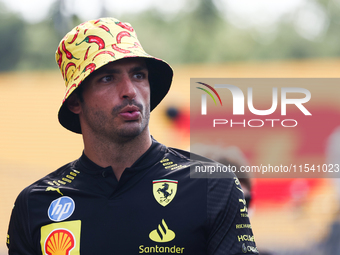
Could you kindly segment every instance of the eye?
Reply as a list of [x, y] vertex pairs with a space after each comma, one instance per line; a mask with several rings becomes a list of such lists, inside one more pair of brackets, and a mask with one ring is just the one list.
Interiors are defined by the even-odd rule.
[[113, 76], [111, 75], [107, 75], [105, 76], [101, 78], [100, 77], [100, 82], [107, 83], [114, 81], [113, 80]]
[[141, 80], [145, 79], [146, 77], [146, 73], [142, 72], [137, 72], [139, 73], [135, 73], [134, 76], [136, 79]]

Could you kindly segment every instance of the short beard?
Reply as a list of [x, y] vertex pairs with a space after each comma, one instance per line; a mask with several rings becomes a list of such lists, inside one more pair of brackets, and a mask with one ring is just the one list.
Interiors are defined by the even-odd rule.
[[150, 106], [146, 104], [145, 111], [143, 105], [135, 102], [135, 100], [126, 100], [122, 105], [114, 107], [111, 113], [114, 117], [118, 115], [121, 110], [125, 107], [129, 105], [131, 106], [133, 105], [139, 108], [139, 109], [142, 114], [141, 129], [137, 129], [133, 130], [135, 132], [131, 132], [131, 130], [125, 129], [119, 130], [118, 135], [122, 140], [123, 141], [131, 140], [131, 139], [136, 137], [142, 133], [148, 125], [150, 117]]
[[134, 129], [124, 128], [119, 129], [111, 128], [107, 128], [109, 120], [107, 116], [101, 111], [91, 112], [85, 105], [83, 102], [84, 115], [85, 119], [93, 133], [100, 139], [106, 142], [111, 141], [122, 143], [132, 140], [141, 134], [147, 127], [149, 122], [150, 114], [150, 106], [149, 104], [143, 107], [143, 105], [135, 102], [135, 100], [125, 100], [122, 104], [113, 108], [111, 112], [112, 120], [113, 120], [118, 116], [120, 111], [125, 107], [129, 105], [138, 107], [142, 115], [142, 119], [140, 124], [140, 128], [132, 128]]

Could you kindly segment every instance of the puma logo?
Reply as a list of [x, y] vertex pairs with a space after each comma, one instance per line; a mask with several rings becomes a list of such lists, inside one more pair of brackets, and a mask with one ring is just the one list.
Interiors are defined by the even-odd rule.
[[63, 192], [62, 194], [59, 188], [47, 187], [45, 191], [56, 191], [63, 196]]

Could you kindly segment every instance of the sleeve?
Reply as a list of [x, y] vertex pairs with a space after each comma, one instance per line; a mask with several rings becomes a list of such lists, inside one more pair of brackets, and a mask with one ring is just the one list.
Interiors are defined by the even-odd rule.
[[10, 255], [29, 255], [38, 254], [34, 250], [33, 246], [32, 237], [30, 230], [29, 216], [28, 207], [28, 190], [26, 189], [20, 193], [15, 202], [12, 212], [9, 225], [7, 237], [7, 241], [8, 253]]
[[208, 179], [207, 204], [208, 230], [208, 255], [225, 255], [248, 254], [258, 254], [250, 222], [248, 216], [246, 204], [241, 187], [237, 178]]

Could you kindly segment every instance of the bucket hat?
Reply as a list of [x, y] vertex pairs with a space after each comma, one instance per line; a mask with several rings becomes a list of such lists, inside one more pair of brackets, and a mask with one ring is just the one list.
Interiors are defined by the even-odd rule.
[[92, 72], [109, 63], [115, 61], [125, 58], [133, 57], [144, 58], [149, 70], [150, 96], [150, 112], [161, 102], [169, 90], [171, 85], [173, 74], [172, 68], [164, 61], [158, 58], [153, 57], [145, 52], [137, 38], [134, 28], [128, 23], [124, 23], [114, 18], [99, 18], [101, 19], [87, 21], [77, 26], [68, 33], [65, 36], [61, 41], [56, 52], [56, 60], [65, 82], [66, 88], [62, 103], [58, 113], [58, 118], [61, 125], [67, 129], [76, 133], [81, 133], [81, 129], [78, 115], [70, 111], [67, 106], [66, 102], [68, 98]]

